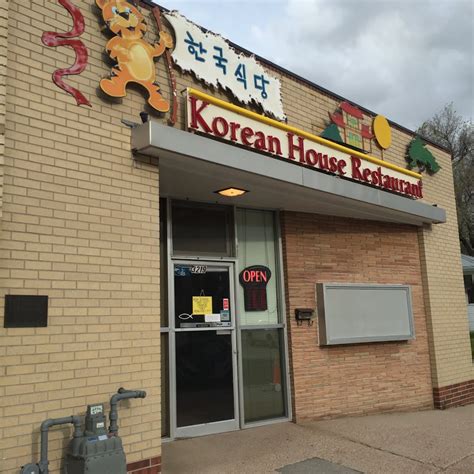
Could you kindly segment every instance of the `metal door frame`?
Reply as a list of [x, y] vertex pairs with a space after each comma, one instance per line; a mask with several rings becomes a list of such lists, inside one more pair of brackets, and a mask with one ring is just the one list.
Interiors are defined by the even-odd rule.
[[[274, 210], [248, 207], [240, 207], [234, 206], [234, 243], [237, 256], [239, 244], [237, 233], [237, 224], [236, 213], [237, 209], [253, 209], [259, 211], [271, 211], [274, 215], [275, 247], [275, 253], [277, 270], [274, 276], [277, 280], [277, 294], [279, 313], [279, 320], [276, 324], [242, 326], [240, 320], [236, 322], [237, 348], [238, 352], [239, 388], [240, 422], [240, 428], [245, 429], [278, 423], [291, 421], [292, 417], [292, 406], [290, 380], [289, 352], [287, 331], [283, 260], [280, 220], [279, 212]], [[284, 403], [285, 415], [260, 421], [245, 421], [243, 377], [242, 344], [242, 331], [246, 329], [256, 330], [261, 329], [277, 329], [282, 331], [281, 352], [280, 356], [284, 358], [281, 368], [282, 386], [284, 386], [285, 394]], [[237, 258], [235, 258], [235, 281], [238, 281], [238, 277]], [[236, 313], [240, 310], [238, 301], [236, 298]]]
[[[174, 296], [174, 263], [181, 262], [198, 264], [221, 265], [229, 265], [230, 279], [230, 292], [234, 310], [234, 318], [231, 330], [233, 349], [234, 395], [234, 411], [237, 423], [231, 430], [237, 430], [283, 422], [292, 420], [291, 374], [290, 369], [288, 336], [287, 332], [283, 258], [280, 218], [279, 211], [274, 209], [265, 209], [249, 206], [244, 207], [249, 209], [273, 211], [275, 216], [276, 246], [277, 265], [279, 270], [275, 276], [279, 279], [279, 303], [281, 310], [281, 319], [276, 326], [283, 331], [283, 346], [284, 366], [282, 366], [282, 381], [286, 389], [285, 406], [285, 416], [266, 420], [246, 423], [244, 417], [241, 340], [241, 327], [237, 320], [238, 307], [235, 284], [238, 280], [237, 257], [225, 256], [219, 257], [181, 256], [173, 256], [172, 227], [172, 197], [165, 197], [167, 211], [166, 222], [167, 258], [168, 296], [168, 327], [160, 329], [162, 333], [168, 334], [169, 378], [168, 383], [169, 405], [169, 437], [161, 439], [165, 442], [182, 437], [182, 429], [177, 429], [176, 394], [176, 362]], [[204, 429], [206, 425], [196, 425], [185, 428], [190, 430], [186, 436], [198, 436], [228, 431], [218, 422], [207, 424], [208, 432]], [[233, 206], [235, 256], [237, 255], [238, 247], [236, 213], [238, 206]]]
[[[223, 432], [240, 430], [239, 397], [238, 370], [236, 328], [236, 317], [234, 271], [234, 263], [221, 261], [198, 259], [179, 259], [171, 259], [168, 275], [169, 296], [169, 334], [170, 348], [173, 346], [170, 359], [170, 385], [172, 385], [170, 400], [170, 430], [173, 437], [178, 438], [199, 436]], [[181, 332], [198, 332], [201, 331], [221, 331], [230, 332], [231, 337], [232, 351], [233, 388], [234, 402], [234, 419], [181, 427], [177, 427], [177, 402], [176, 398], [177, 394], [176, 383], [176, 345], [175, 341], [176, 333]], [[231, 313], [231, 326], [222, 328], [176, 328], [175, 323], [174, 278], [174, 265], [192, 265], [197, 263], [209, 267], [226, 268], [229, 275], [229, 294]]]

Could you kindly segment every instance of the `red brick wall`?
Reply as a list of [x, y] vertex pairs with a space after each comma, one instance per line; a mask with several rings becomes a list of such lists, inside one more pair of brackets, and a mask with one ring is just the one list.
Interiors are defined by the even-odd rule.
[[[433, 400], [426, 323], [423, 299], [417, 228], [412, 226], [306, 214], [285, 212], [282, 216], [283, 257], [286, 276], [286, 289], [294, 413], [296, 422], [328, 417], [433, 407]], [[416, 339], [408, 342], [374, 343], [327, 347], [318, 347], [317, 321], [311, 328], [305, 323], [298, 327], [294, 319], [295, 307], [316, 307], [315, 286], [316, 282], [333, 282], [399, 284], [411, 284]]]
[[161, 456], [152, 458], [127, 464], [127, 474], [157, 474], [161, 473]]
[[439, 388], [435, 387], [433, 390], [434, 398], [434, 408], [445, 409], [457, 406], [467, 405], [473, 403], [474, 403], [474, 380], [467, 381]]

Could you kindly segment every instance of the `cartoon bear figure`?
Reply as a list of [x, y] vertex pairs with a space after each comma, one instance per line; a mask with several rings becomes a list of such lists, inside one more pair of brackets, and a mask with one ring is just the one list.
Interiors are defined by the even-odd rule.
[[147, 89], [149, 94], [148, 103], [159, 112], [167, 112], [170, 107], [169, 103], [165, 100], [159, 92], [159, 86], [155, 83], [156, 77], [155, 66], [153, 58], [161, 56], [167, 48], [173, 48], [173, 40], [167, 32], [160, 32], [160, 43], [153, 45], [142, 39], [147, 29], [144, 17], [138, 9], [127, 0], [96, 0], [96, 4], [102, 11], [102, 16], [108, 27], [116, 36], [108, 41], [106, 49], [112, 59], [117, 62], [117, 67], [112, 69], [111, 79], [101, 79], [100, 84], [101, 89], [108, 95], [114, 97], [125, 97], [127, 84], [135, 82]]

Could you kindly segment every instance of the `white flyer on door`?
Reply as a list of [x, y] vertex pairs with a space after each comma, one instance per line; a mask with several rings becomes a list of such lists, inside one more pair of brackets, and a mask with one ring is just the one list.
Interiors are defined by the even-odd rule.
[[221, 322], [221, 315], [218, 313], [214, 313], [216, 314], [206, 314], [205, 317], [205, 321], [206, 323], [217, 322]]

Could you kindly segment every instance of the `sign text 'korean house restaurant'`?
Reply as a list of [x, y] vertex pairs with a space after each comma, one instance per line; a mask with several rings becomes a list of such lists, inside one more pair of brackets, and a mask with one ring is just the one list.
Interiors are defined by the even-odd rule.
[[397, 167], [354, 149], [346, 147], [271, 119], [214, 98], [194, 89], [188, 89], [187, 120], [188, 130], [194, 131], [220, 139], [297, 164], [303, 165], [339, 176], [359, 181], [415, 198], [423, 198], [421, 176], [417, 173]]

